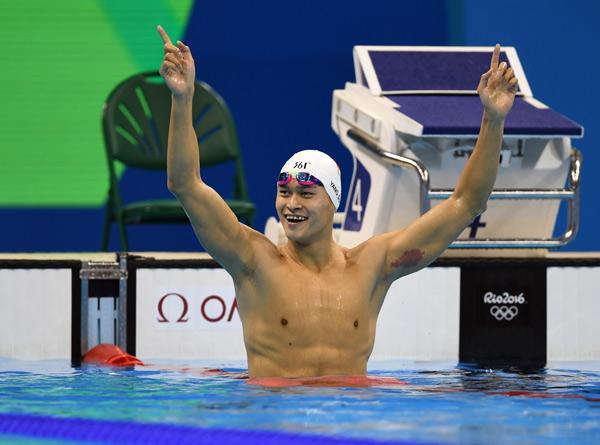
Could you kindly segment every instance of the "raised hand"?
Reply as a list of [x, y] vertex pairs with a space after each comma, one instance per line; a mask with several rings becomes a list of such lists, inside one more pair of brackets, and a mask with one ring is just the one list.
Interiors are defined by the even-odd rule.
[[173, 94], [178, 97], [193, 94], [195, 78], [195, 64], [189, 47], [178, 41], [176, 47], [171, 41], [164, 29], [158, 25], [158, 31], [164, 43], [164, 58], [160, 68], [160, 73]]
[[506, 62], [499, 63], [500, 45], [496, 45], [493, 51], [490, 70], [482, 75], [477, 91], [479, 95], [486, 112], [497, 118], [505, 118], [512, 107], [515, 96], [518, 90], [518, 81], [514, 74], [513, 68], [507, 68]]

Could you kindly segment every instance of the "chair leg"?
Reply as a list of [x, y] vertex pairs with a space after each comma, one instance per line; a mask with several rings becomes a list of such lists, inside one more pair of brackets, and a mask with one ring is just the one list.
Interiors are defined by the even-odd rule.
[[108, 246], [109, 242], [111, 225], [113, 217], [111, 208], [109, 203], [108, 203], [105, 210], [105, 218], [102, 238], [101, 247], [101, 252], [108, 252]]
[[124, 252], [129, 252], [129, 249], [127, 235], [125, 225], [122, 219], [122, 217], [118, 216], [117, 218], [117, 222], [119, 233], [121, 244], [121, 251]]
[[251, 213], [247, 214], [245, 220], [246, 220], [246, 224], [251, 228], [255, 228], [253, 226], [253, 221], [255, 216], [255, 212], [249, 212]]

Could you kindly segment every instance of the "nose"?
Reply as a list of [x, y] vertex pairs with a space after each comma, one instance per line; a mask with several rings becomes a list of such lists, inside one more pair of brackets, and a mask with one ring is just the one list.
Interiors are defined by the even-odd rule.
[[292, 193], [287, 203], [287, 207], [291, 210], [296, 210], [301, 208], [301, 205], [300, 200], [297, 194], [296, 193]]

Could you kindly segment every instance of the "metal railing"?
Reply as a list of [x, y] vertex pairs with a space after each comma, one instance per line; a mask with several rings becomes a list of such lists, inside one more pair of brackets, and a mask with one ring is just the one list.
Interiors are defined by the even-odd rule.
[[[489, 199], [556, 199], [569, 201], [567, 228], [561, 236], [549, 238], [478, 239], [456, 240], [448, 247], [453, 248], [514, 248], [518, 249], [529, 248], [541, 248], [552, 249], [565, 246], [573, 240], [577, 232], [579, 224], [580, 190], [580, 176], [582, 157], [579, 151], [572, 147], [569, 176], [568, 189], [512, 189], [493, 190]], [[420, 208], [420, 213], [424, 215], [431, 207], [431, 199], [448, 199], [452, 194], [454, 190], [438, 189], [431, 190], [430, 185], [430, 175], [425, 165], [420, 161], [402, 156], [389, 152], [375, 140], [366, 133], [353, 127], [347, 131], [348, 137], [359, 144], [363, 148], [376, 155], [385, 162], [397, 166], [410, 169], [416, 172], [419, 178]]]

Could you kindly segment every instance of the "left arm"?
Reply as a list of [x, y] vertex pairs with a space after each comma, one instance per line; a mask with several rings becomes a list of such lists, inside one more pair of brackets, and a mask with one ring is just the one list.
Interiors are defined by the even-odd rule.
[[496, 45], [493, 52], [490, 70], [482, 75], [477, 91], [484, 107], [484, 111], [479, 135], [475, 148], [462, 173], [452, 196], [423, 215], [405, 229], [382, 235], [373, 239], [386, 248], [386, 264], [384, 268], [384, 275], [393, 280], [423, 268], [435, 260], [486, 207], [486, 203], [493, 189], [497, 174], [502, 143], [505, 119], [512, 106], [518, 87], [518, 83], [512, 68], [508, 68], [505, 62], [499, 64], [500, 45]]
[[479, 135], [475, 148], [460, 177], [451, 199], [460, 200], [469, 207], [476, 206], [474, 218], [485, 210], [487, 201], [493, 189], [497, 174], [502, 143], [505, 119], [512, 107], [518, 87], [518, 83], [512, 68], [507, 68], [507, 63], [498, 64], [500, 49], [500, 45], [496, 45], [493, 53], [490, 70], [483, 75], [477, 90], [484, 107], [484, 111]]

